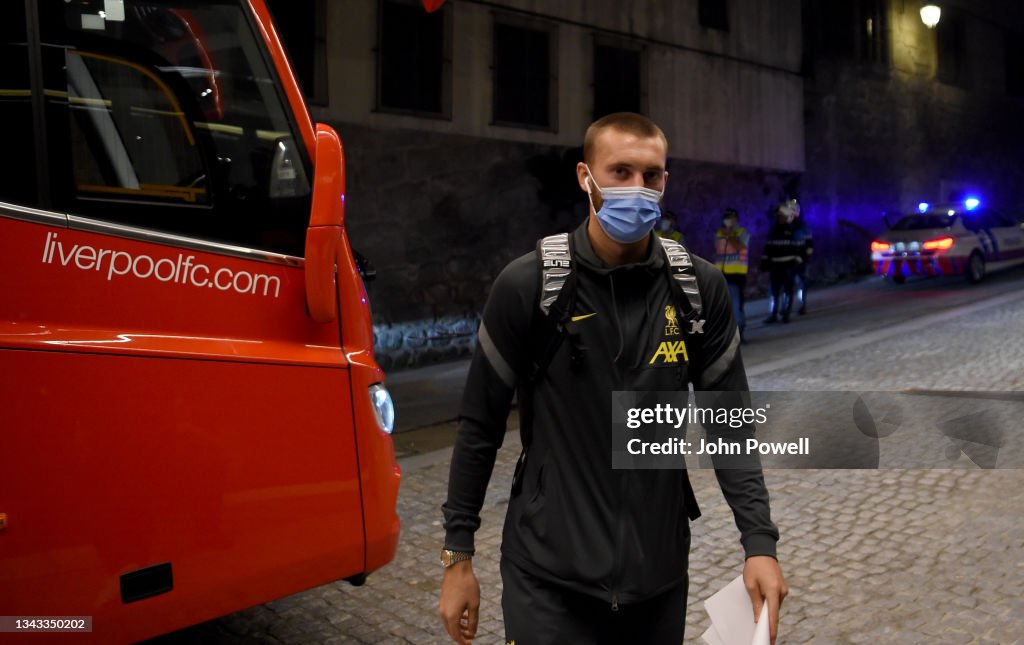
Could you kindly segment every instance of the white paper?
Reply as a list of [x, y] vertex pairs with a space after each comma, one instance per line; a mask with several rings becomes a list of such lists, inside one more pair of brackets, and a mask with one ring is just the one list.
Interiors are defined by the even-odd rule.
[[770, 627], [768, 617], [767, 603], [763, 603], [757, 623], [753, 621], [753, 606], [741, 575], [705, 601], [704, 606], [711, 619], [711, 627], [701, 636], [708, 645], [770, 645]]

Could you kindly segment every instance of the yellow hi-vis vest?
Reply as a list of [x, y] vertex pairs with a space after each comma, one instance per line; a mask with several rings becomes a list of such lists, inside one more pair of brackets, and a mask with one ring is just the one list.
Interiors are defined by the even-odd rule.
[[723, 227], [716, 232], [716, 265], [725, 274], [748, 274], [748, 255], [749, 233], [743, 228], [738, 226], [731, 229]]

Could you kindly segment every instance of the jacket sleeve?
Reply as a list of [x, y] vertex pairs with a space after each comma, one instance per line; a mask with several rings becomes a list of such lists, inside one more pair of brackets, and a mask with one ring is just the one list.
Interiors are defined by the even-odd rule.
[[[749, 390], [739, 346], [740, 340], [738, 329], [734, 320], [724, 276], [709, 265], [698, 278], [704, 306], [705, 330], [700, 358], [701, 363], [694, 385], [699, 405], [702, 398], [715, 397], [718, 401], [727, 400], [736, 403], [750, 398], [739, 394], [730, 395], [721, 393], [745, 393]], [[716, 468], [716, 476], [724, 496], [732, 510], [746, 557], [761, 555], [776, 557], [776, 545], [780, 534], [771, 519], [769, 497], [758, 458], [754, 458], [750, 469]], [[753, 434], [753, 426], [743, 429], [749, 436]]]
[[464, 392], [450, 467], [448, 496], [442, 507], [446, 533], [445, 549], [471, 553], [475, 552], [474, 535], [480, 524], [480, 512], [496, 459], [496, 454], [503, 441], [508, 414], [523, 360], [536, 291], [537, 275], [535, 252], [511, 262], [500, 274], [492, 287], [481, 322]]

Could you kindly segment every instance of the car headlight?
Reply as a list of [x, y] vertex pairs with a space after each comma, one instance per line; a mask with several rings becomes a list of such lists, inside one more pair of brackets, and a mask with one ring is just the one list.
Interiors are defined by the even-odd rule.
[[380, 428], [386, 433], [391, 434], [393, 430], [395, 417], [394, 407], [392, 398], [389, 391], [380, 383], [369, 386], [369, 395], [377, 422]]

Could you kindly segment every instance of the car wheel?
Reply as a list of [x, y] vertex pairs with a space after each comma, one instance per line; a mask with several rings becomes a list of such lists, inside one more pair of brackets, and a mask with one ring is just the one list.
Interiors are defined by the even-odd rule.
[[977, 284], [985, 277], [985, 263], [983, 258], [980, 253], [974, 252], [969, 259], [966, 274], [967, 281], [972, 284]]
[[901, 284], [905, 283], [906, 279], [907, 278], [903, 275], [896, 275], [892, 276], [892, 281], [896, 284]]

